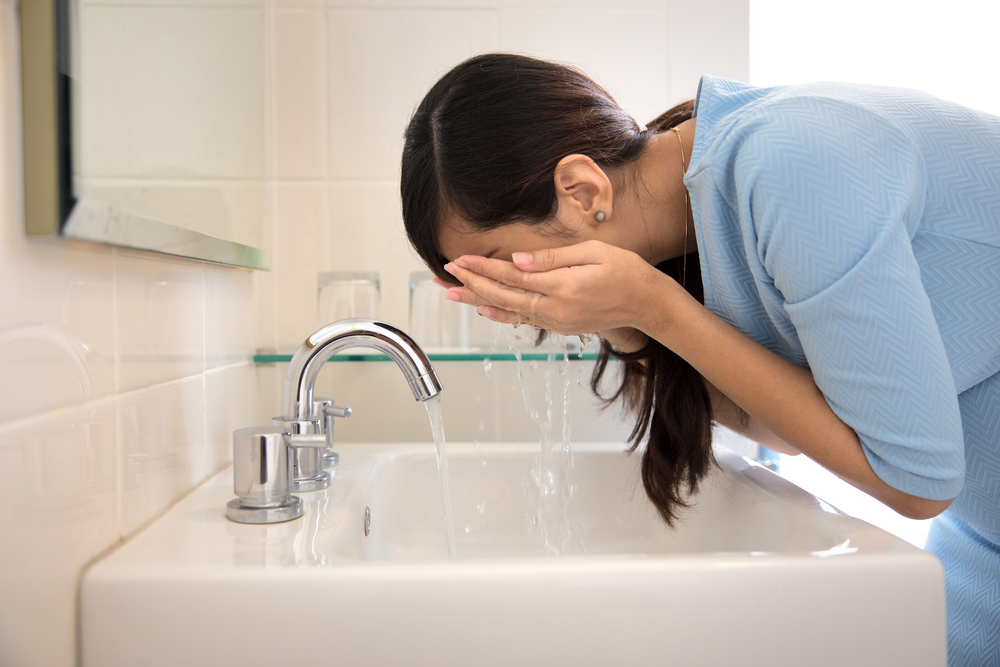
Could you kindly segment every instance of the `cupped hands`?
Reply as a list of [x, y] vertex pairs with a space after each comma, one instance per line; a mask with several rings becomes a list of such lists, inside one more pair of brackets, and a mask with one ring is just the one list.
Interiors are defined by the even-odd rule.
[[496, 322], [516, 324], [527, 324], [565, 335], [578, 335], [624, 328], [646, 329], [652, 314], [643, 296], [654, 283], [666, 277], [635, 253], [597, 241], [588, 241], [574, 245], [514, 254], [511, 261], [466, 255], [444, 266], [463, 286], [449, 286], [447, 298], [476, 307], [481, 315]]

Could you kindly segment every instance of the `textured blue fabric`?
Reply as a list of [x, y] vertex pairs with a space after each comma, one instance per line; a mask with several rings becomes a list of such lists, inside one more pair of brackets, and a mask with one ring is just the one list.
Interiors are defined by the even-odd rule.
[[[955, 499], [947, 522], [961, 519], [967, 531], [951, 530], [938, 555], [948, 568], [949, 605], [960, 581], [968, 589], [1000, 579], [996, 555], [1000, 550], [1000, 189], [1000, 118], [945, 102], [919, 92], [882, 87], [824, 83], [764, 89], [713, 77], [703, 77], [696, 102], [697, 123], [691, 164], [684, 178], [691, 195], [707, 307], [762, 345], [811, 371], [833, 411], [856, 431], [873, 470], [892, 487], [929, 499]], [[952, 636], [981, 636], [983, 626], [1000, 627], [1000, 597], [993, 595], [980, 604], [948, 607]], [[992, 559], [959, 556], [959, 544], [973, 534], [995, 555]], [[953, 664], [996, 664], [980, 653], [978, 662]]]
[[928, 536], [927, 549], [938, 556], [944, 568], [946, 581], [946, 608], [948, 619], [948, 657], [950, 667], [979, 667], [1000, 665], [1000, 622], [996, 610], [1000, 600], [1000, 577], [978, 577], [975, 573], [1000, 571], [1000, 551], [984, 540], [966, 523], [947, 513], [934, 521]]

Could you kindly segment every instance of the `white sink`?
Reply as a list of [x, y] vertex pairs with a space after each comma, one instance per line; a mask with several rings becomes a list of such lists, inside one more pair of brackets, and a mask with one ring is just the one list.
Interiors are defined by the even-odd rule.
[[143, 532], [88, 570], [81, 585], [81, 648], [84, 667], [127, 665], [618, 665], [632, 662], [687, 665], [946, 665], [943, 571], [935, 558], [878, 529], [841, 514], [767, 470], [725, 452], [680, 526], [668, 530], [647, 501], [637, 475], [638, 456], [626, 457], [620, 445], [575, 445], [571, 469], [551, 468], [567, 493], [544, 496], [538, 445], [448, 445], [458, 558], [449, 560], [440, 488], [432, 445], [339, 445], [341, 462], [329, 490], [304, 494], [305, 516], [291, 522], [259, 527], [225, 520], [225, 503], [233, 497], [231, 469], [215, 477]]

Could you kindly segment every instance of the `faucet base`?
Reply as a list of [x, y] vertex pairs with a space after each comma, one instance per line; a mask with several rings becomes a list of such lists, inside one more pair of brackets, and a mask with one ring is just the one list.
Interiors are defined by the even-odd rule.
[[322, 490], [330, 487], [330, 474], [321, 470], [320, 472], [312, 476], [305, 478], [295, 478], [292, 485], [294, 491], [305, 492]]
[[303, 504], [300, 498], [291, 495], [289, 502], [273, 507], [251, 507], [243, 505], [239, 498], [234, 499], [227, 503], [226, 512], [227, 518], [235, 522], [251, 524], [266, 524], [283, 522], [293, 520], [301, 516], [303, 512]]
[[323, 459], [322, 466], [325, 469], [333, 468], [337, 466], [339, 462], [339, 455], [335, 452], [328, 448], [324, 452], [322, 459]]

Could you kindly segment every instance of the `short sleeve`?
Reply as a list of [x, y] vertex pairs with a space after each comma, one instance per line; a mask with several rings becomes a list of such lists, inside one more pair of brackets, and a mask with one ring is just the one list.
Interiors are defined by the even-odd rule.
[[964, 480], [964, 442], [954, 379], [910, 241], [923, 210], [926, 177], [920, 150], [902, 130], [877, 114], [855, 104], [825, 98], [786, 99], [749, 118], [734, 167], [740, 205], [752, 221], [757, 247], [750, 248], [783, 300], [783, 306], [796, 331], [815, 380], [835, 414], [855, 430], [874, 472], [890, 486], [920, 497], [939, 500], [955, 498]]

